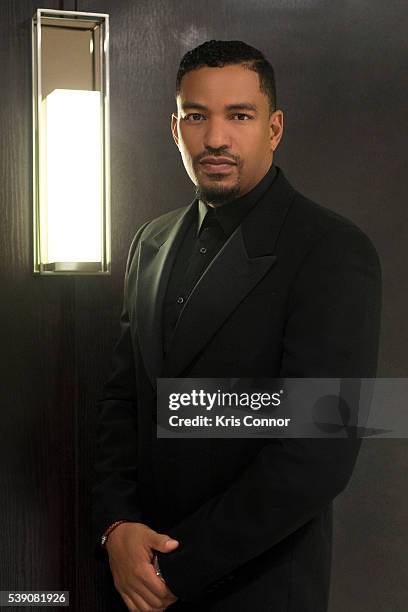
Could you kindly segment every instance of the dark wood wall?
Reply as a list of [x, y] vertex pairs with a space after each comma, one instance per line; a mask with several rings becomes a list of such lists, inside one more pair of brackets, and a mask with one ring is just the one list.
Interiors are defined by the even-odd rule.
[[[131, 237], [143, 221], [190, 202], [194, 193], [170, 134], [170, 115], [174, 108], [173, 91], [178, 62], [185, 51], [209, 38], [242, 39], [264, 51], [276, 68], [279, 106], [285, 111], [285, 135], [275, 159], [295, 186], [310, 197], [356, 221], [374, 241], [382, 261], [384, 280], [384, 306], [379, 376], [407, 376], [408, 304], [406, 264], [408, 260], [405, 153], [407, 138], [403, 84], [405, 75], [407, 8], [397, 0], [315, 1], [245, 0], [82, 0], [58, 1], [0, 0], [0, 200], [1, 336], [0, 522], [2, 529], [0, 549], [0, 589], [62, 589], [71, 591], [71, 609], [81, 612], [109, 612], [101, 594], [102, 572], [93, 558], [89, 516], [94, 444], [95, 402], [107, 374], [120, 314], [124, 265]], [[31, 64], [30, 19], [36, 7], [74, 9], [111, 14], [112, 264], [111, 277], [33, 277], [32, 271], [31, 158]], [[404, 612], [408, 600], [407, 541], [408, 493], [406, 483], [408, 452], [405, 440], [366, 440], [352, 482], [336, 504], [334, 564], [330, 612]]]

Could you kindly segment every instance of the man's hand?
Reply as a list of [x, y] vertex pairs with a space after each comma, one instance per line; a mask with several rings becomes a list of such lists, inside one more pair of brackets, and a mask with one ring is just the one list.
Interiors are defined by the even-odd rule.
[[157, 533], [144, 524], [135, 522], [127, 522], [121, 524], [112, 531], [108, 538], [106, 546], [109, 556], [109, 562], [115, 586], [122, 597], [130, 612], [141, 612], [162, 611], [177, 600], [176, 596], [171, 592], [163, 580], [157, 576], [153, 566], [154, 550], [164, 553], [174, 551], [179, 544], [177, 540], [173, 540], [169, 536]]

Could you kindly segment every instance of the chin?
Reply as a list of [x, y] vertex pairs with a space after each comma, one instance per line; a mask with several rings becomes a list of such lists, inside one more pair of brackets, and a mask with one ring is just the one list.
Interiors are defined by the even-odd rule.
[[207, 203], [210, 203], [216, 205], [222, 205], [237, 198], [240, 194], [240, 190], [239, 186], [236, 182], [231, 185], [226, 184], [223, 182], [210, 182], [207, 184], [200, 184], [196, 185], [196, 195], [202, 200]]
[[236, 188], [239, 184], [236, 177], [227, 177], [223, 174], [212, 174], [210, 177], [206, 176], [203, 181], [200, 176], [200, 181], [197, 181], [199, 187], [204, 188], [202, 189], [209, 188], [213, 188], [217, 186], [228, 188]]

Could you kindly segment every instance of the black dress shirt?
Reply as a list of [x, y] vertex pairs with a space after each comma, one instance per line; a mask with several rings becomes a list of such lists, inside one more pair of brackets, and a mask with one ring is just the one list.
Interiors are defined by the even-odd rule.
[[196, 201], [196, 212], [190, 225], [187, 229], [177, 254], [170, 276], [164, 301], [163, 322], [163, 353], [167, 353], [177, 321], [192, 290], [199, 278], [226, 241], [247, 214], [256, 204], [270, 186], [275, 178], [277, 171], [273, 163], [265, 176], [246, 194], [221, 206], [213, 208], [207, 205], [200, 200]]

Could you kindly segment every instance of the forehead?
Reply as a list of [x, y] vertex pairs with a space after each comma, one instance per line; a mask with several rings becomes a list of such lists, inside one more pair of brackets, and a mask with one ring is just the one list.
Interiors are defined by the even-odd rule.
[[267, 97], [260, 89], [260, 83], [258, 73], [241, 65], [229, 65], [222, 67], [204, 67], [193, 70], [184, 75], [181, 82], [180, 91], [177, 100], [180, 105], [187, 100], [208, 106], [227, 105], [245, 101], [261, 106], [268, 103]]

